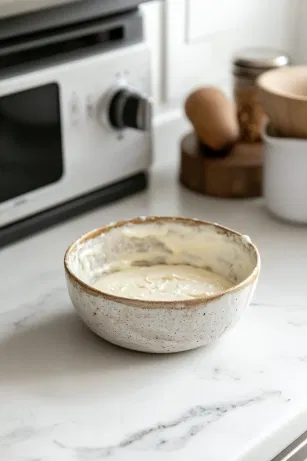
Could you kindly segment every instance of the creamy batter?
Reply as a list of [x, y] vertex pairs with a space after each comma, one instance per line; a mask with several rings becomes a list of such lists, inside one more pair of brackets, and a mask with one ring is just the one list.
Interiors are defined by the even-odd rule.
[[104, 292], [111, 294], [128, 298], [149, 300], [154, 301], [170, 301], [192, 299], [209, 296], [229, 288], [233, 285], [229, 280], [222, 276], [206, 270], [186, 265], [156, 265], [148, 267], [132, 267], [116, 272], [104, 275], [92, 284], [94, 287]]

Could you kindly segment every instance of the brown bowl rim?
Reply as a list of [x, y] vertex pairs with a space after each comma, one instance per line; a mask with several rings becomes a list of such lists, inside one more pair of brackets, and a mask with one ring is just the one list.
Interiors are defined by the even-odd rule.
[[246, 244], [252, 248], [256, 258], [256, 263], [254, 268], [250, 275], [241, 282], [221, 292], [207, 297], [192, 299], [173, 301], [157, 301], [129, 298], [113, 295], [97, 289], [83, 281], [72, 272], [68, 266], [68, 257], [71, 251], [79, 244], [94, 238], [115, 228], [122, 227], [131, 224], [137, 225], [152, 222], [175, 222], [188, 224], [194, 226], [202, 225], [205, 226], [212, 226], [218, 229], [225, 234], [234, 234], [241, 237], [245, 235], [226, 227], [215, 223], [194, 218], [175, 217], [167, 216], [149, 216], [147, 217], [139, 217], [125, 220], [121, 220], [92, 230], [84, 234], [67, 247], [64, 257], [64, 265], [65, 271], [69, 278], [89, 294], [96, 296], [103, 297], [104, 299], [135, 307], [146, 308], [179, 308], [184, 309], [206, 304], [219, 299], [228, 294], [233, 293], [244, 288], [255, 281], [259, 275], [261, 263], [260, 255], [258, 249], [251, 241]]
[[264, 92], [296, 101], [307, 102], [307, 96], [300, 96], [293, 93], [286, 92], [281, 90], [269, 88], [264, 83], [265, 79], [272, 74], [277, 73], [282, 73], [305, 69], [306, 71], [306, 81], [307, 79], [307, 66], [286, 66], [286, 67], [275, 69], [269, 70], [261, 74], [257, 79], [257, 84], [258, 88]]

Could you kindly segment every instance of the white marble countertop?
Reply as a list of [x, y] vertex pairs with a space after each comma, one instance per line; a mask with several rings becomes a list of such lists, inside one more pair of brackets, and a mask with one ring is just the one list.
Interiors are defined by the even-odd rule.
[[[266, 212], [261, 201], [226, 201], [200, 197], [179, 187], [176, 180], [176, 170], [170, 167], [154, 171], [149, 191], [100, 209], [2, 250], [0, 259], [0, 460], [8, 461], [101, 461], [107, 458], [113, 461], [185, 461], [189, 459], [212, 461], [268, 461], [307, 428], [307, 229], [274, 221]], [[182, 354], [157, 356], [131, 352], [112, 346], [92, 334], [77, 317], [68, 299], [63, 270], [63, 253], [70, 242], [84, 232], [108, 222], [137, 215], [162, 215], [199, 217], [226, 225], [249, 235], [260, 249], [263, 265], [262, 273], [253, 304], [235, 329], [214, 346]]]

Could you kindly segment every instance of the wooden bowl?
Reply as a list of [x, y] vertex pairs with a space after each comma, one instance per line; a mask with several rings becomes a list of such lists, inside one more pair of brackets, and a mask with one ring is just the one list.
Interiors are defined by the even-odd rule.
[[272, 126], [277, 130], [280, 136], [300, 138], [307, 138], [307, 66], [293, 66], [266, 72], [259, 77], [257, 82], [260, 94], [260, 100]]

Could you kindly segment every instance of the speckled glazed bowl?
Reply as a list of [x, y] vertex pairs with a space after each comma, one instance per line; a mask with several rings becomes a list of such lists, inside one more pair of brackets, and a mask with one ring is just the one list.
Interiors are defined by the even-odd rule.
[[[71, 245], [66, 252], [64, 262], [69, 295], [79, 315], [92, 331], [112, 343], [130, 349], [154, 353], [166, 353], [183, 351], [210, 344], [215, 341], [238, 321], [242, 313], [249, 304], [255, 289], [260, 269], [260, 258], [257, 250], [248, 237], [218, 225], [193, 219], [166, 217], [147, 217], [114, 223], [87, 233]], [[206, 298], [189, 299], [182, 301], [151, 301], [120, 297], [105, 293], [92, 287], [91, 283], [109, 267], [127, 259], [134, 265], [169, 264], [186, 264], [207, 269], [229, 278], [233, 283], [232, 288]]]

